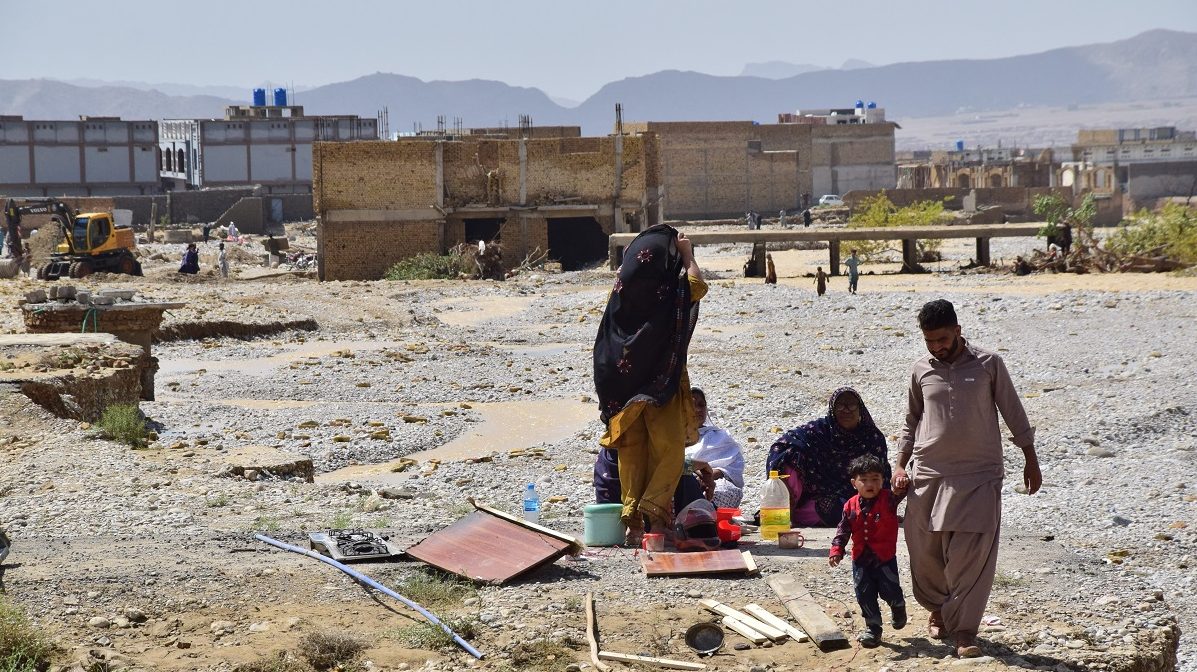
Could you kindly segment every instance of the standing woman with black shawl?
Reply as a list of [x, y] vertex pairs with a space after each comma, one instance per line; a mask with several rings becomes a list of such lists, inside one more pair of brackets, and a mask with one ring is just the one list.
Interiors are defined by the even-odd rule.
[[605, 451], [617, 451], [623, 522], [627, 527], [627, 545], [639, 545], [646, 517], [653, 530], [669, 531], [672, 521], [671, 501], [683, 471], [685, 446], [698, 440], [686, 363], [688, 347], [697, 320], [698, 304], [708, 290], [694, 257], [691, 243], [683, 234], [664, 224], [646, 229], [627, 247], [594, 344], [594, 376], [601, 417], [607, 428], [600, 442]]

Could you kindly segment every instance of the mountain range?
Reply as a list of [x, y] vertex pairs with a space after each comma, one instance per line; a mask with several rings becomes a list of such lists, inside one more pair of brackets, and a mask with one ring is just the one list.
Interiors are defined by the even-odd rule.
[[[986, 60], [949, 60], [902, 63], [876, 66], [851, 61], [838, 69], [821, 68], [778, 78], [752, 75], [726, 76], [671, 70], [611, 82], [575, 107], [561, 106], [540, 89], [514, 86], [492, 80], [426, 81], [398, 74], [380, 73], [300, 91], [293, 100], [311, 114], [355, 114], [371, 117], [386, 106], [392, 132], [434, 127], [439, 114], [450, 124], [460, 117], [464, 126], [516, 125], [520, 114], [531, 115], [534, 125], [580, 124], [585, 134], [604, 134], [612, 130], [615, 103], [623, 103], [625, 120], [751, 120], [774, 123], [778, 113], [807, 108], [850, 107], [858, 99], [877, 102], [892, 120], [1039, 106], [1094, 105], [1126, 101], [1169, 100], [1197, 96], [1197, 33], [1154, 29], [1122, 41], [1056, 49], [1034, 54]], [[38, 80], [0, 80], [0, 114], [20, 114], [29, 119], [72, 119], [79, 115], [120, 116], [129, 119], [197, 118], [221, 117], [226, 104], [248, 104], [249, 90], [239, 100], [228, 96], [228, 87], [118, 85], [87, 81], [87, 87], [42, 78]], [[744, 70], [774, 76], [817, 66], [750, 63]]]

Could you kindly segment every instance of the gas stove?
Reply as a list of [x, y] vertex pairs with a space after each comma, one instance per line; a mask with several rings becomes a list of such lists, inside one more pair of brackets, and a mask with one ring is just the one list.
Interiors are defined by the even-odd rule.
[[362, 529], [341, 529], [309, 533], [309, 548], [340, 562], [348, 562], [390, 559], [399, 556], [403, 551], [391, 545], [387, 538]]

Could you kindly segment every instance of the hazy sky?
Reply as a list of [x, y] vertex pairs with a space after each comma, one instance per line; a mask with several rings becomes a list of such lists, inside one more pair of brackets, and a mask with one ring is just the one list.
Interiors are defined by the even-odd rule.
[[1197, 4], [1190, 0], [989, 0], [872, 0], [810, 1], [704, 0], [667, 2], [652, 0], [533, 0], [432, 2], [199, 0], [192, 2], [153, 0], [0, 0], [5, 20], [0, 35], [0, 80], [44, 77], [255, 86], [267, 82], [318, 85], [387, 71], [427, 80], [496, 79], [513, 85], [538, 87], [551, 95], [583, 100], [607, 82], [667, 69], [693, 70], [718, 75], [737, 75], [745, 63], [774, 60], [837, 66], [850, 57], [878, 64], [953, 58], [993, 58], [1126, 38], [1155, 27], [1197, 32]]

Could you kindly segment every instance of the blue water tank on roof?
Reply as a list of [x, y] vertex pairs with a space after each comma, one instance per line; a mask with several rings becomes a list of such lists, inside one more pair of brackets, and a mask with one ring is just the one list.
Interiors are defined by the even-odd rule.
[[252, 92], [252, 105], [256, 107], [261, 107], [266, 105], [266, 90], [263, 88], [255, 88]]
[[877, 107], [877, 103], [873, 101], [869, 101], [867, 105], [867, 109], [876, 109]]
[[863, 108], [865, 103], [861, 100], [857, 100], [855, 104], [856, 109], [857, 108]]
[[955, 144], [956, 146], [956, 151], [964, 151], [964, 141], [962, 140], [957, 140]]
[[273, 94], [274, 106], [287, 106], [287, 90], [284, 88], [275, 88]]

